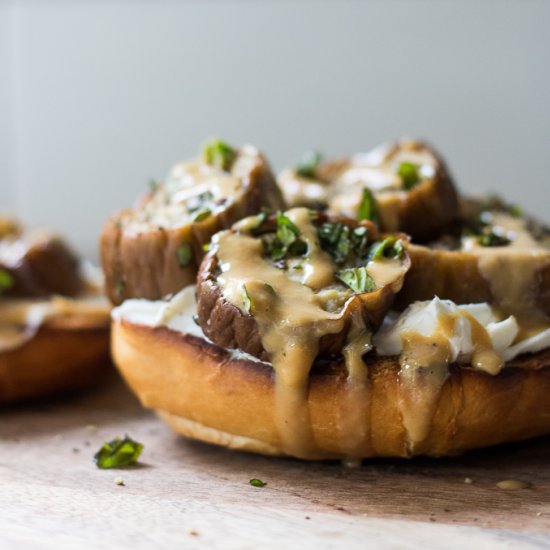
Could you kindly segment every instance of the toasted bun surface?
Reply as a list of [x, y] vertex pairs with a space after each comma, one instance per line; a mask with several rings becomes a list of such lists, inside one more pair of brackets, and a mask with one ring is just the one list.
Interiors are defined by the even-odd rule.
[[[175, 332], [165, 327], [150, 328], [120, 320], [112, 325], [112, 349], [115, 362], [130, 386], [145, 406], [155, 410], [178, 432], [187, 436], [229, 447], [271, 455], [291, 455], [283, 446], [275, 423], [275, 403], [274, 372], [270, 365], [230, 353], [200, 338]], [[360, 457], [402, 457], [417, 454], [432, 456], [456, 454], [471, 449], [543, 435], [550, 432], [550, 350], [512, 360], [496, 377], [467, 367], [453, 365], [441, 392], [431, 420], [429, 436], [412, 450], [407, 446], [405, 430], [398, 405], [400, 388], [398, 358], [367, 358], [369, 382], [363, 398], [371, 402], [363, 421], [368, 430], [358, 429], [358, 434], [367, 433], [367, 437], [356, 442]], [[347, 396], [346, 376], [343, 366], [335, 364], [317, 365], [311, 373], [307, 401], [316, 448], [307, 459], [333, 459], [345, 457], [341, 448], [339, 426]]]
[[105, 324], [90, 323], [86, 320], [73, 317], [68, 319], [59, 318], [48, 321], [25, 343], [13, 349], [0, 351], [0, 404], [10, 403], [86, 387], [100, 381], [111, 368], [109, 345], [109, 326]]

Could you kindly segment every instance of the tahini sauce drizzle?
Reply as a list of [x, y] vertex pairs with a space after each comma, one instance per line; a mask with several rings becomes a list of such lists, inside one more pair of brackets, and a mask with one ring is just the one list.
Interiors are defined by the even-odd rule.
[[535, 240], [526, 228], [524, 220], [502, 212], [491, 212], [491, 225], [509, 237], [511, 241], [509, 245], [496, 247], [481, 247], [475, 238], [466, 238], [463, 242], [463, 249], [475, 254], [478, 258], [478, 267], [481, 274], [489, 282], [494, 303], [505, 315], [514, 314], [520, 326], [519, 341], [540, 332], [549, 326], [550, 320], [539, 308], [537, 302], [537, 289], [539, 273], [550, 264], [550, 250]]
[[462, 315], [470, 322], [473, 351], [471, 363], [476, 368], [493, 375], [498, 374], [504, 365], [504, 361], [493, 349], [490, 337], [484, 327], [472, 316], [465, 311], [452, 315], [440, 314], [434, 331], [428, 337], [413, 330], [406, 330], [401, 337], [403, 349], [400, 359], [399, 407], [406, 436], [406, 452], [412, 454], [428, 438], [443, 386], [449, 375], [449, 366], [453, 357], [450, 340], [455, 332], [455, 324]]
[[172, 170], [165, 184], [160, 186], [153, 194], [150, 200], [144, 203], [142, 208], [133, 211], [132, 215], [123, 220], [125, 231], [132, 233], [137, 233], [147, 231], [152, 227], [174, 228], [191, 223], [198, 212], [189, 210], [190, 201], [195, 198], [207, 193], [212, 197], [204, 203], [214, 216], [232, 203], [239, 201], [246, 190], [247, 180], [251, 171], [260, 160], [258, 150], [251, 146], [245, 146], [239, 152], [230, 172], [226, 172], [218, 168], [205, 163], [203, 158], [199, 157], [176, 165]]
[[[317, 449], [312, 428], [307, 399], [309, 374], [319, 349], [319, 339], [325, 335], [341, 332], [344, 328], [345, 319], [341, 307], [327, 312], [332, 291], [325, 288], [335, 284], [336, 267], [329, 255], [321, 249], [316, 230], [310, 219], [308, 210], [304, 208], [290, 209], [286, 214], [300, 230], [301, 236], [308, 244], [308, 255], [299, 274], [291, 276], [264, 260], [261, 240], [252, 237], [227, 231], [218, 235], [218, 256], [222, 272], [217, 279], [227, 300], [242, 308], [244, 303], [244, 286], [252, 298], [254, 316], [260, 327], [263, 346], [270, 355], [276, 378], [276, 420], [283, 448], [294, 455], [302, 457], [314, 457]], [[348, 374], [345, 411], [340, 415], [341, 453], [352, 458], [363, 455], [368, 435], [365, 429], [369, 404], [363, 400], [368, 379], [368, 372], [361, 356], [370, 349], [370, 333], [366, 331], [360, 311], [352, 311], [352, 326], [344, 352]], [[391, 263], [386, 269], [401, 276], [402, 266], [398, 273]], [[389, 276], [383, 269], [378, 275], [382, 280]], [[344, 307], [353, 307], [353, 302], [348, 302]], [[353, 414], [343, 414], [351, 410]]]
[[407, 191], [403, 189], [403, 182], [397, 171], [398, 166], [403, 162], [410, 162], [420, 166], [420, 176], [427, 179], [434, 177], [437, 162], [433, 154], [426, 149], [419, 143], [413, 140], [403, 140], [397, 144], [381, 146], [365, 154], [358, 154], [351, 157], [334, 176], [334, 182], [331, 189], [331, 211], [355, 216], [361, 202], [363, 189], [367, 187], [375, 193], [379, 208], [379, 214], [383, 226], [389, 231], [397, 231], [399, 227], [399, 210], [407, 195]]

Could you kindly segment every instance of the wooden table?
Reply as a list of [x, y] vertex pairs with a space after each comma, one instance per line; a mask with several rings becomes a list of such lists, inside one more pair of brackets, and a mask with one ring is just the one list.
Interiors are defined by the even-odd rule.
[[[142, 409], [122, 383], [114, 377], [108, 385], [79, 396], [5, 409], [0, 413], [0, 549], [40, 548], [60, 549], [223, 548], [382, 548], [493, 548], [500, 543], [506, 547], [550, 548], [550, 439], [475, 452], [457, 459], [435, 460], [374, 460], [355, 470], [347, 470], [335, 463], [305, 463], [288, 459], [274, 459], [232, 452], [179, 438], [151, 413]], [[91, 458], [102, 442], [127, 433], [146, 445], [140, 465], [122, 470], [98, 470]], [[519, 479], [533, 484], [531, 488], [513, 491], [498, 489], [496, 483], [505, 479]], [[250, 486], [249, 480], [256, 477], [268, 483], [263, 489]], [[116, 478], [122, 478], [125, 485], [116, 485]]]

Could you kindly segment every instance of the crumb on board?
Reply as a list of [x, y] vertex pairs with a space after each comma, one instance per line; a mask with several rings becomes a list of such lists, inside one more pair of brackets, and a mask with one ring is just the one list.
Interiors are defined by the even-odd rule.
[[470, 477], [466, 477], [465, 479], [464, 477], [464, 483], [467, 484], [472, 484], [473, 482], [473, 481]]
[[118, 486], [125, 486], [125, 482], [123, 478], [119, 477], [115, 478], [115, 484]]
[[508, 480], [503, 480], [496, 483], [496, 487], [503, 490], [517, 490], [524, 489], [532, 487], [531, 483], [515, 479], [506, 479]]
[[186, 533], [190, 536], [199, 536], [199, 532], [194, 529], [187, 529]]

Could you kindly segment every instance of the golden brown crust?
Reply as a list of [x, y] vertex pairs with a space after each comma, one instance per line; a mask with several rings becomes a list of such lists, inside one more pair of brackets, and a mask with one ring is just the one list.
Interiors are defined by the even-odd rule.
[[0, 351], [0, 404], [4, 404], [36, 398], [48, 395], [86, 387], [100, 381], [111, 368], [109, 345], [109, 326], [104, 322], [89, 322], [85, 319], [74, 316], [65, 318], [55, 318], [41, 326], [36, 333], [26, 342], [14, 349]]
[[[155, 409], [181, 434], [225, 445], [267, 454], [286, 455], [275, 423], [275, 398], [273, 369], [268, 364], [235, 358], [226, 351], [202, 339], [178, 333], [164, 327], [150, 328], [123, 321], [114, 324], [112, 340], [113, 356], [119, 369], [144, 406]], [[360, 456], [407, 456], [414, 454], [437, 456], [460, 453], [467, 450], [550, 433], [550, 351], [515, 359], [496, 377], [473, 369], [454, 365], [440, 395], [428, 438], [412, 451], [408, 447], [398, 404], [400, 387], [397, 361], [393, 358], [368, 358], [369, 384], [364, 397], [371, 402], [366, 422], [370, 435], [357, 446]], [[342, 458], [338, 426], [347, 394], [345, 373], [334, 363], [327, 368], [314, 369], [310, 377], [308, 404], [317, 450], [308, 458], [317, 459]]]
[[[121, 219], [132, 214], [132, 210], [125, 210], [116, 215], [105, 224], [100, 241], [101, 261], [105, 273], [107, 295], [114, 304], [119, 304], [126, 299], [134, 298], [158, 299], [166, 295], [178, 292], [187, 285], [194, 283], [198, 267], [204, 255], [203, 245], [209, 242], [212, 235], [220, 230], [231, 226], [235, 221], [258, 212], [263, 206], [275, 209], [283, 208], [283, 201], [266, 160], [261, 156], [246, 179], [246, 189], [242, 199], [233, 203], [215, 216], [174, 229], [152, 229], [146, 232], [136, 233], [125, 232]], [[178, 263], [177, 252], [182, 245], [190, 245], [193, 251], [191, 260], [187, 266], [183, 267]]]

